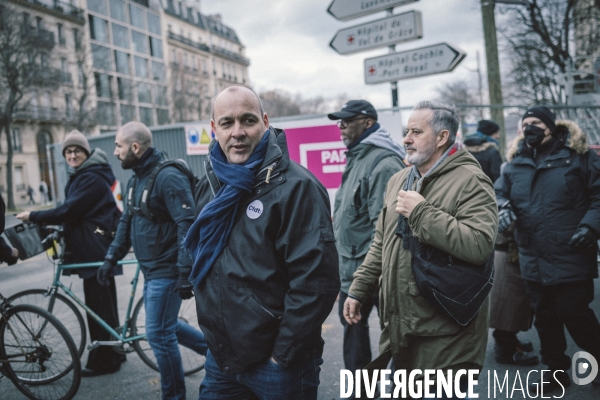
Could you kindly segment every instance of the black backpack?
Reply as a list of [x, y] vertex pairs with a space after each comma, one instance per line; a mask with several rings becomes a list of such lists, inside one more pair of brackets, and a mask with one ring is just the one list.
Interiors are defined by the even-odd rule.
[[143, 190], [139, 207], [135, 207], [133, 204], [133, 194], [137, 180], [134, 176], [133, 181], [129, 191], [127, 203], [129, 212], [134, 212], [147, 218], [154, 221], [158, 221], [160, 219], [149, 209], [147, 202], [154, 185], [154, 183], [159, 172], [165, 167], [172, 166], [176, 168], [184, 174], [188, 179], [190, 183], [190, 188], [193, 195], [195, 189], [198, 179], [193, 173], [186, 161], [182, 159], [165, 159], [167, 160], [160, 161], [151, 172]]

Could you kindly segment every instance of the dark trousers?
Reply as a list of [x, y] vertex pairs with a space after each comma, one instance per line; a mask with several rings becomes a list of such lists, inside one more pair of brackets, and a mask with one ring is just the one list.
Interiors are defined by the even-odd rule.
[[344, 328], [343, 341], [343, 356], [345, 368], [353, 372], [358, 369], [362, 369], [371, 362], [372, 356], [368, 322], [369, 316], [374, 306], [378, 307], [378, 297], [374, 295], [370, 302], [363, 303], [360, 310], [361, 315], [361, 319], [357, 324], [349, 325], [343, 317], [343, 309], [344, 303], [348, 296], [345, 292], [340, 292], [338, 301], [339, 307], [339, 314], [340, 320]]
[[593, 279], [582, 281], [547, 286], [543, 286], [536, 282], [526, 281], [528, 293], [530, 297], [535, 316], [534, 326], [536, 327], [540, 339], [542, 362], [552, 370], [568, 370], [571, 365], [571, 360], [565, 353], [567, 346], [564, 330], [566, 328], [576, 344], [585, 351], [593, 355], [596, 359], [600, 359], [600, 324], [593, 310], [589, 309], [589, 303], [594, 299], [594, 290]]
[[[85, 303], [109, 325], [114, 328], [119, 326], [117, 303], [116, 289], [114, 277], [109, 278], [110, 285], [106, 287], [100, 285], [95, 276], [93, 277], [84, 279], [84, 287]], [[122, 356], [118, 353], [110, 346], [101, 346], [90, 351], [88, 357], [86, 368], [96, 371], [115, 371], [120, 369]], [[88, 314], [87, 319], [90, 335], [90, 343], [95, 340], [102, 341], [117, 340], [105, 330]]]

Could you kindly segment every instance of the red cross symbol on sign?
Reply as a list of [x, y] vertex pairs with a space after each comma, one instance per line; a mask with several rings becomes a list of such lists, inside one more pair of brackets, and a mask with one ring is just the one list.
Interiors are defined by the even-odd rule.
[[349, 35], [348, 37], [348, 41], [350, 44], [354, 44], [353, 43], [355, 39], [352, 35]]
[[372, 66], [371, 66], [368, 71], [369, 71], [369, 72], [371, 75], [375, 73], [376, 69]]

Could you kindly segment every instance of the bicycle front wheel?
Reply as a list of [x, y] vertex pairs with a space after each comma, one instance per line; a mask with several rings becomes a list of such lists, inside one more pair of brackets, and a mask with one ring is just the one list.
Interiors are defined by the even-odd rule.
[[0, 358], [7, 361], [3, 363], [4, 372], [21, 392], [31, 399], [56, 400], [68, 400], [74, 397], [79, 387], [81, 378], [81, 364], [74, 341], [65, 327], [60, 323], [56, 317], [40, 307], [24, 304], [19, 304], [11, 307], [4, 313], [0, 322]]
[[82, 314], [73, 302], [64, 295], [55, 291], [49, 295], [47, 289], [32, 289], [16, 293], [7, 299], [14, 305], [23, 304], [31, 304], [42, 308], [48, 311], [59, 319], [59, 320], [70, 333], [77, 347], [79, 356], [82, 356], [85, 349], [87, 337], [86, 326]]
[[[205, 357], [195, 351], [180, 344], [179, 347], [185, 376], [196, 373], [204, 368]], [[143, 296], [135, 306], [131, 321], [131, 334], [135, 336], [145, 334], [145, 326], [146, 316], [143, 299]], [[145, 337], [133, 343], [134, 348], [142, 360], [151, 368], [158, 371], [158, 366], [153, 352]], [[191, 301], [182, 301], [178, 316], [178, 321], [191, 325], [196, 328], [198, 327], [195, 303], [192, 299]]]

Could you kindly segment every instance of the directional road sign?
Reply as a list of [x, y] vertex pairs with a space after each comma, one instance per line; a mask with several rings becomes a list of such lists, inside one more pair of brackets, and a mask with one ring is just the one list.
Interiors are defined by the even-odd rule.
[[383, 56], [365, 59], [364, 63], [365, 69], [365, 84], [373, 84], [395, 81], [429, 75], [452, 71], [467, 54], [458, 48], [445, 43], [438, 44], [411, 50], [393, 53]]
[[328, 8], [328, 12], [335, 18], [343, 21], [370, 14], [379, 11], [391, 8], [396, 6], [400, 6], [414, 2], [419, 0], [333, 0]]
[[390, 16], [382, 19], [340, 30], [336, 34], [329, 45], [340, 54], [349, 54], [370, 49], [418, 39], [422, 37], [422, 19], [420, 11], [411, 11], [404, 13]]

